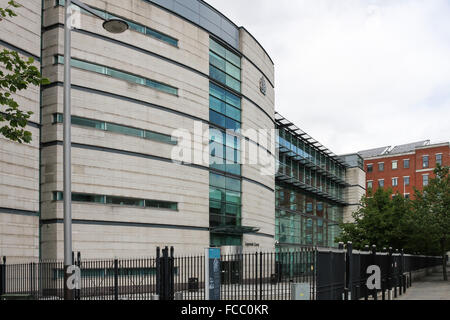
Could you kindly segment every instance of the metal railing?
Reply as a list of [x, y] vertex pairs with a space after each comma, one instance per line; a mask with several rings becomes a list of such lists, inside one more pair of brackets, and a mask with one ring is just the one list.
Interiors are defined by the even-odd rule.
[[[80, 288], [74, 291], [75, 300], [153, 300], [156, 296], [161, 300], [205, 300], [205, 255], [175, 257], [173, 248], [166, 248], [161, 251], [158, 247], [156, 258], [93, 260], [82, 260], [80, 253], [74, 260], [80, 271]], [[221, 256], [221, 300], [289, 300], [291, 296], [291, 284], [300, 282], [310, 284], [312, 298], [315, 291], [315, 248], [299, 248], [289, 251], [246, 253]], [[18, 295], [39, 300], [60, 300], [64, 298], [64, 263], [59, 261], [45, 261], [27, 264], [6, 264], [5, 260], [0, 266], [0, 295]]]

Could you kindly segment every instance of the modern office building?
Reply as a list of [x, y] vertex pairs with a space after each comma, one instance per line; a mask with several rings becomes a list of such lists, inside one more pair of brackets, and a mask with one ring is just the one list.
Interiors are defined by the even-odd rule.
[[[315, 245], [323, 247], [337, 247], [335, 239], [339, 234], [339, 224], [344, 221], [344, 215], [349, 215], [348, 210], [357, 210], [359, 201], [352, 199], [360, 194], [359, 188], [350, 183], [356, 178], [351, 161], [353, 157], [343, 158], [337, 156], [277, 112], [275, 118], [277, 128], [279, 132], [279, 167], [276, 177], [276, 239], [278, 246], [293, 247], [300, 245]], [[361, 164], [357, 162], [358, 173], [364, 175]]]
[[391, 188], [394, 195], [398, 193], [403, 195], [408, 198], [414, 196], [414, 188], [421, 190], [426, 186], [431, 178], [434, 177], [434, 171], [437, 165], [446, 166], [450, 166], [450, 143], [443, 143], [431, 144], [429, 140], [393, 147], [389, 146], [359, 152], [359, 154], [364, 160], [364, 167], [366, 171], [366, 187], [374, 192], [379, 188]]
[[[258, 165], [240, 164], [242, 140], [274, 158], [274, 147], [271, 151], [244, 134], [249, 129], [274, 129], [274, 65], [267, 53], [245, 28], [239, 27], [203, 1], [85, 0], [84, 2], [105, 17], [118, 17], [129, 22], [130, 30], [120, 35], [113, 35], [102, 29], [102, 21], [82, 10], [74, 19], [76, 28], [72, 32], [72, 148], [73, 250], [91, 258], [151, 255], [157, 246], [172, 245], [180, 252], [198, 251], [211, 245], [241, 245], [258, 243], [261, 248], [273, 248], [275, 232], [274, 215], [274, 198], [275, 184], [273, 176], [260, 174]], [[26, 57], [34, 57], [44, 76], [51, 81], [50, 85], [25, 92], [19, 103], [34, 112], [29, 128], [33, 133], [33, 144], [24, 146], [1, 139], [1, 174], [0, 255], [19, 258], [61, 259], [63, 252], [63, 128], [62, 124], [63, 102], [64, 31], [64, 0], [26, 0], [18, 10], [18, 17], [1, 21], [1, 46], [16, 50]], [[192, 137], [192, 161], [173, 162], [173, 150], [186, 142], [173, 137], [174, 132], [182, 132]], [[202, 151], [210, 149], [211, 140], [211, 161], [203, 161]]]
[[[84, 0], [104, 18], [118, 17], [128, 22], [130, 29], [121, 35], [110, 34], [102, 28], [102, 21], [82, 10], [74, 13], [75, 28], [72, 33], [72, 182], [73, 250], [88, 258], [132, 257], [154, 254], [156, 246], [171, 245], [181, 253], [198, 252], [209, 246], [240, 246], [246, 249], [272, 250], [279, 244], [332, 246], [346, 203], [346, 164], [339, 158], [275, 114], [274, 63], [264, 49], [245, 28], [237, 26], [222, 14], [201, 0]], [[33, 143], [23, 145], [0, 138], [0, 256], [7, 256], [10, 262], [22, 259], [63, 259], [63, 144], [63, 84], [64, 54], [64, 0], [26, 0], [17, 11], [18, 17], [0, 21], [0, 46], [17, 51], [25, 57], [32, 57], [52, 84], [22, 92], [17, 98], [21, 108], [35, 112], [27, 128], [33, 133]], [[280, 130], [279, 149], [269, 142], [276, 125]], [[279, 150], [282, 167], [275, 179], [275, 163]], [[255, 155], [265, 161], [252, 161]]]

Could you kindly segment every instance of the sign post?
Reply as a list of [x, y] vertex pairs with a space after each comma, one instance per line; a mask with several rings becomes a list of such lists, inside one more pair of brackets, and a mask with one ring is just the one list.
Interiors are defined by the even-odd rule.
[[209, 248], [205, 250], [205, 299], [215, 301], [220, 300], [221, 292], [221, 268], [220, 264], [221, 252], [219, 248]]

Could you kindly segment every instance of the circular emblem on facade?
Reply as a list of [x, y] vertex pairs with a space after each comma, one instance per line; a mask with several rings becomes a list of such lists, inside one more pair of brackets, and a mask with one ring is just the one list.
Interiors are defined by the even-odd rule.
[[260, 80], [259, 86], [260, 84], [260, 90], [263, 95], [266, 95], [267, 91], [267, 86], [266, 81], [264, 76], [262, 76]]

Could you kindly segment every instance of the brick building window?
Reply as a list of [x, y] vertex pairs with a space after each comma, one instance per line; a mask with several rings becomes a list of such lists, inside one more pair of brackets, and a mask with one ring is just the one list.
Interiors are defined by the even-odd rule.
[[384, 188], [384, 179], [378, 181], [378, 185], [380, 188]]
[[423, 159], [423, 168], [429, 168], [429, 156], [424, 156]]
[[436, 157], [436, 165], [438, 165], [442, 166], [443, 162], [443, 155], [441, 154], [437, 154]]
[[404, 184], [405, 186], [409, 186], [410, 184], [410, 177], [404, 177]]
[[367, 185], [367, 189], [373, 189], [373, 181], [368, 181]]
[[398, 186], [398, 178], [393, 178], [392, 181], [392, 186], [394, 187]]
[[392, 161], [392, 168], [393, 170], [397, 170], [398, 168], [398, 161]]
[[371, 164], [367, 165], [367, 171], [368, 173], [372, 173], [373, 171], [373, 166], [374, 165]]
[[384, 172], [384, 163], [378, 163], [378, 171], [380, 172]]
[[409, 159], [405, 159], [404, 162], [404, 167], [405, 169], [409, 169], [410, 167], [410, 160]]
[[429, 175], [423, 175], [423, 184], [424, 188], [426, 186], [428, 186], [429, 182]]

